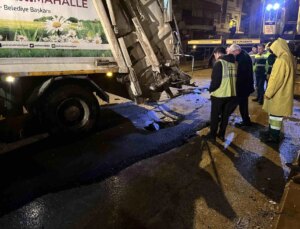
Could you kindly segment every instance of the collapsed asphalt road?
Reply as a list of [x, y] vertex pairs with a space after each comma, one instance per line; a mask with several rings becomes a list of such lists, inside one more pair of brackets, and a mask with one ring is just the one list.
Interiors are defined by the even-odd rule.
[[[149, 110], [129, 102], [103, 107], [99, 118], [98, 131], [83, 139], [68, 142], [46, 138], [28, 145], [22, 146], [10, 152], [0, 155], [0, 177], [1, 181], [0, 188], [0, 212], [2, 216], [15, 210], [46, 194], [78, 187], [100, 181], [116, 173], [134, 163], [148, 157], [162, 153], [182, 144], [199, 129], [205, 126], [208, 120], [208, 115], [201, 115], [201, 109], [207, 109], [208, 101], [197, 92], [181, 96], [160, 105], [155, 105]], [[0, 224], [12, 226], [5, 216]], [[32, 221], [29, 228], [38, 227], [44, 224], [35, 225]], [[147, 128], [154, 126], [160, 131]]]
[[[225, 143], [216, 142], [203, 150], [201, 136], [190, 138], [196, 131], [206, 125], [209, 115], [210, 105], [207, 92], [193, 92], [184, 95], [157, 106], [140, 107], [128, 102], [104, 108], [100, 121], [98, 131], [87, 138], [71, 142], [60, 142], [45, 138], [23, 146], [0, 156], [1, 180], [2, 180], [0, 197], [1, 215], [0, 222], [1, 228], [157, 228], [221, 228], [249, 228], [271, 228], [280, 213], [278, 205], [282, 198], [289, 171], [285, 164], [294, 160], [300, 148], [299, 140], [300, 132], [300, 101], [295, 101], [294, 116], [284, 121], [284, 139], [280, 146], [259, 142], [259, 131], [267, 127], [267, 116], [256, 103], [250, 103], [251, 120], [256, 124], [249, 128], [235, 128], [234, 123], [239, 122], [240, 118], [237, 112], [231, 116]], [[165, 153], [161, 153], [179, 145], [183, 145]], [[198, 135], [204, 134], [207, 129], [203, 128]]]

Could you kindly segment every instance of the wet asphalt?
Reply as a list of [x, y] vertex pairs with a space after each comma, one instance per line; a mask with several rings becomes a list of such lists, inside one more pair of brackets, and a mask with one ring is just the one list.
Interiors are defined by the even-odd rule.
[[[285, 164], [294, 160], [300, 148], [299, 140], [300, 132], [300, 102], [295, 100], [294, 116], [284, 122], [284, 139], [280, 145], [264, 144], [260, 142], [258, 133], [267, 126], [267, 117], [258, 104], [252, 103], [250, 108], [251, 118], [255, 124], [249, 128], [235, 128], [233, 124], [241, 120], [237, 111], [231, 117], [225, 143], [218, 141], [212, 144], [202, 141], [201, 135], [206, 133], [210, 105], [207, 92], [203, 90], [190, 90], [187, 94], [149, 106], [141, 107], [127, 101], [108, 106], [102, 106], [102, 111], [97, 130], [85, 138], [66, 142], [44, 136], [27, 144], [14, 145], [11, 151], [5, 144], [1, 144], [4, 153], [0, 154], [1, 183], [0, 188], [0, 228], [224, 228], [271, 228], [278, 216], [279, 203], [282, 197], [289, 171]], [[201, 71], [193, 77], [201, 89], [207, 87], [209, 71]]]
[[[30, 144], [24, 144], [9, 152], [2, 143], [4, 153], [0, 155], [0, 174], [1, 179], [0, 190], [0, 221], [1, 228], [58, 228], [52, 220], [48, 221], [37, 213], [33, 220], [30, 212], [36, 210], [24, 210], [24, 206], [30, 205], [38, 199], [46, 197], [50, 193], [56, 193], [100, 182], [138, 161], [167, 151], [184, 143], [192, 135], [207, 124], [207, 118], [203, 119], [198, 115], [200, 107], [209, 106], [207, 99], [200, 97], [200, 93], [191, 93], [160, 104], [154, 104], [145, 108], [136, 105], [131, 102], [126, 102], [102, 107], [97, 130], [86, 138], [66, 141], [52, 138], [47, 136]], [[51, 212], [55, 215], [57, 211], [55, 201], [50, 200], [47, 213]], [[180, 109], [171, 109], [181, 103]], [[57, 216], [53, 220], [60, 224]], [[183, 105], [188, 101], [190, 105]], [[11, 146], [19, 143], [10, 143]]]

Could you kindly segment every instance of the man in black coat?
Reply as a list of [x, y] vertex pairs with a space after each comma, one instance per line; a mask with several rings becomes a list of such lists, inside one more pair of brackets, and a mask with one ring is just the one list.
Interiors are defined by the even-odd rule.
[[229, 52], [235, 56], [238, 64], [237, 73], [237, 85], [236, 83], [237, 100], [239, 107], [240, 113], [242, 118], [242, 122], [240, 123], [236, 123], [236, 126], [240, 127], [247, 126], [252, 126], [251, 121], [249, 116], [248, 103], [248, 98], [250, 94], [254, 92], [253, 67], [252, 61], [250, 56], [249, 55], [246, 51], [242, 50], [240, 46], [236, 44], [232, 44], [229, 49]]

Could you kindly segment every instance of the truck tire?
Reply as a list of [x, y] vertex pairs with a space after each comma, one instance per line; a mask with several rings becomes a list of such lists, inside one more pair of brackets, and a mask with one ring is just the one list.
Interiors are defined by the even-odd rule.
[[42, 112], [42, 122], [45, 126], [50, 134], [57, 136], [72, 137], [77, 136], [81, 136], [92, 130], [96, 123], [99, 110], [99, 104], [96, 98], [91, 91], [74, 84], [70, 85], [67, 85], [53, 89], [46, 97], [43, 105]]

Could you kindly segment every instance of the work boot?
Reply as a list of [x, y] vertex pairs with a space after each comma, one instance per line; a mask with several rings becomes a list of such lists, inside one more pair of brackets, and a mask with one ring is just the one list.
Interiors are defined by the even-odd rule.
[[217, 134], [217, 137], [223, 142], [225, 142], [225, 136], [221, 134]]

